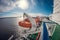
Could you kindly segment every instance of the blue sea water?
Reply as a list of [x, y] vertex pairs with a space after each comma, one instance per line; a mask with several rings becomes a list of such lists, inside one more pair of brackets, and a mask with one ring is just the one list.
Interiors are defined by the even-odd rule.
[[12, 35], [16, 34], [18, 30], [16, 29], [18, 29], [17, 22], [17, 18], [15, 17], [9, 17], [11, 18], [8, 17], [6, 18], [0, 18], [0, 40], [8, 40], [8, 38]]

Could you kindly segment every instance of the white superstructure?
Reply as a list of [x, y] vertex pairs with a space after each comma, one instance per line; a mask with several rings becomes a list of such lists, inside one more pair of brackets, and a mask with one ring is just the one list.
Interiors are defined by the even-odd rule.
[[59, 24], [60, 24], [60, 0], [54, 0], [53, 9], [53, 14], [50, 15], [50, 20], [51, 20]]

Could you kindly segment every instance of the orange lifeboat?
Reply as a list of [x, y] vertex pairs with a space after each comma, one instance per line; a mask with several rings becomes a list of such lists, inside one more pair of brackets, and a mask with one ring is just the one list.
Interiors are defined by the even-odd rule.
[[[26, 28], [31, 28], [32, 26], [32, 25], [29, 20], [30, 19], [24, 19], [26, 20], [22, 21], [19, 22], [19, 26]], [[41, 20], [39, 19], [41, 18], [37, 17], [35, 19], [36, 24]]]

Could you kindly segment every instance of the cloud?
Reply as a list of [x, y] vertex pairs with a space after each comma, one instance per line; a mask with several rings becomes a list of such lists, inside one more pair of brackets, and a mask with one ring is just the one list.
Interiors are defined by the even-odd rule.
[[25, 10], [32, 7], [32, 5], [35, 5], [35, 1], [33, 0], [0, 0], [0, 14], [2, 12], [6, 12], [10, 10], [11, 10], [16, 7], [20, 8], [21, 11], [21, 9]]
[[36, 5], [35, 1], [33, 0], [31, 0], [32, 4], [35, 5]]
[[34, 0], [21, 0], [16, 3], [18, 5], [16, 6], [22, 9], [25, 10], [32, 7], [32, 5], [36, 5], [35, 4]]
[[17, 2], [17, 6], [21, 8], [22, 9], [28, 9], [29, 7], [29, 1], [27, 0], [21, 0]]
[[16, 6], [15, 5], [16, 0], [0, 0], [0, 12], [4, 12], [12, 9]]
[[13, 13], [3, 14], [1, 15], [3, 16], [0, 16], [1, 17], [20, 17], [24, 15], [21, 13], [15, 12], [11, 12]]
[[40, 17], [43, 16], [47, 16], [41, 13], [29, 13], [27, 14], [33, 17], [40, 16]]
[[[18, 12], [14, 12], [10, 14], [5, 14], [4, 16], [4, 14], [0, 17], [23, 17], [23, 13], [21, 12], [22, 13]], [[41, 13], [25, 13], [28, 14], [30, 16], [34, 17], [38, 16], [42, 17], [40, 16], [47, 16]]]

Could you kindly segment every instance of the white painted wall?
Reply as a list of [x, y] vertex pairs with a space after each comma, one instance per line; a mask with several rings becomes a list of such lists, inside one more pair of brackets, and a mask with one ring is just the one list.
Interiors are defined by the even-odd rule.
[[54, 2], [53, 13], [54, 14], [50, 15], [50, 20], [51, 20], [59, 24], [60, 24], [60, 0], [54, 0]]

